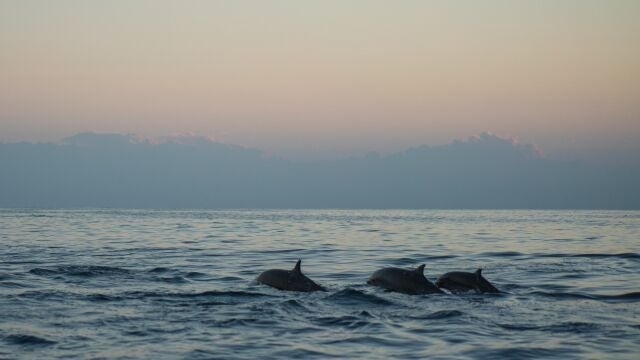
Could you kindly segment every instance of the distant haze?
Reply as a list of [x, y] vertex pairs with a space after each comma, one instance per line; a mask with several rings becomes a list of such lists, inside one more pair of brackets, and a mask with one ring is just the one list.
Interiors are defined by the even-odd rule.
[[543, 156], [535, 146], [516, 142], [487, 133], [439, 146], [421, 146], [386, 155], [371, 152], [365, 156], [323, 161], [292, 161], [271, 156], [259, 150], [220, 143], [203, 136], [173, 136], [151, 141], [135, 135], [83, 133], [66, 138], [60, 144], [12, 143], [0, 144], [0, 207], [30, 207], [75, 208], [79, 207], [142, 208], [430, 208], [553, 209], [560, 208], [583, 209], [640, 209], [640, 162], [601, 164], [549, 159]]
[[54, 141], [76, 132], [134, 133], [155, 139], [166, 134], [198, 134], [294, 160], [331, 159], [363, 155], [372, 150], [391, 155], [423, 144], [440, 145], [489, 130], [503, 136], [518, 136], [522, 142], [538, 144], [551, 159], [609, 162], [632, 162], [640, 153], [640, 0], [423, 1], [339, 0], [308, 1], [288, 0], [263, 1], [63, 0], [1, 0], [0, 5], [0, 142]]

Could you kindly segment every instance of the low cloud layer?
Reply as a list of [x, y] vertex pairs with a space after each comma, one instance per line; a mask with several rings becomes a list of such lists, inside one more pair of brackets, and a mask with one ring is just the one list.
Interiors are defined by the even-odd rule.
[[112, 207], [135, 208], [509, 208], [544, 209], [562, 208], [623, 209], [640, 209], [640, 166], [606, 166], [546, 159], [533, 145], [522, 144], [487, 133], [435, 147], [423, 146], [384, 156], [374, 153], [362, 157], [328, 161], [294, 162], [266, 156], [259, 150], [218, 143], [212, 138], [190, 135], [171, 136], [155, 141], [131, 135], [83, 133], [66, 138], [58, 144], [13, 143], [0, 145], [0, 207]]

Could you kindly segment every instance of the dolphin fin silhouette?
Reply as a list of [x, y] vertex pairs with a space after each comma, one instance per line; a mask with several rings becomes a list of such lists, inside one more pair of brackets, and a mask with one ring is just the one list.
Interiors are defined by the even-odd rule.
[[301, 260], [299, 259], [296, 264], [295, 267], [291, 270], [294, 272], [302, 274], [301, 269]]

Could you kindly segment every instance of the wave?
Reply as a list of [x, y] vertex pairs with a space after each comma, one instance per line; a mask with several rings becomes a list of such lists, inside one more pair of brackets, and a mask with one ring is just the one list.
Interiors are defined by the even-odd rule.
[[147, 300], [145, 299], [160, 300], [192, 299], [196, 301], [221, 298], [232, 299], [262, 298], [273, 297], [273, 295], [242, 291], [208, 291], [191, 293], [187, 292], [133, 291], [116, 294], [107, 294], [101, 293], [87, 294], [49, 290], [31, 290], [15, 295], [10, 295], [13, 297], [44, 301], [62, 301], [72, 299], [93, 302], [104, 302], [130, 300]]
[[413, 265], [417, 263], [417, 260], [413, 258], [405, 257], [401, 258], [399, 258], [392, 261], [393, 264], [399, 266], [409, 265]]
[[135, 274], [144, 276], [144, 274], [150, 275], [146, 280], [175, 284], [181, 284], [189, 282], [189, 279], [205, 278], [207, 274], [196, 272], [189, 272], [185, 273], [179, 270], [163, 267], [156, 267], [143, 272], [139, 272], [117, 267], [86, 265], [69, 265], [50, 268], [34, 268], [28, 271], [31, 274], [46, 277], [52, 277], [63, 276], [88, 278], [110, 276], [131, 276]]
[[281, 306], [288, 309], [295, 309], [309, 311], [309, 309], [300, 302], [294, 299], [290, 299], [281, 303]]
[[17, 345], [34, 346], [46, 346], [56, 344], [56, 342], [43, 338], [31, 335], [17, 334], [13, 334], [4, 337], [4, 340], [8, 343]]
[[116, 295], [96, 293], [97, 294], [83, 294], [53, 290], [31, 290], [10, 296], [19, 298], [42, 301], [57, 301], [61, 302], [73, 299], [78, 300], [83, 300], [91, 302], [101, 302], [121, 300], [125, 299], [127, 297]]
[[308, 358], [324, 358], [341, 357], [340, 354], [326, 351], [322, 351], [319, 349], [299, 348], [289, 348], [285, 350], [279, 351], [274, 353], [275, 358], [288, 358], [292, 359], [301, 358], [301, 359]]
[[53, 268], [35, 268], [30, 270], [29, 273], [41, 276], [49, 276], [58, 275], [82, 277], [109, 276], [107, 275], [123, 275], [130, 274], [132, 271], [122, 268], [105, 266], [83, 265], [69, 265], [65, 266], [61, 266]]
[[[552, 358], [572, 358], [576, 355], [574, 350], [568, 350], [548, 348], [538, 347], [510, 347], [506, 348], [488, 348], [482, 349], [476, 348], [467, 352], [466, 355], [471, 358], [488, 359], [529, 359]], [[574, 356], [569, 356], [571, 354]]]
[[532, 331], [555, 332], [553, 333], [562, 332], [566, 332], [574, 334], [579, 333], [586, 333], [599, 330], [602, 326], [594, 323], [578, 322], [564, 322], [564, 323], [545, 325], [533, 325], [511, 324], [496, 324], [500, 327], [507, 330], [524, 331]]
[[351, 288], [346, 288], [348, 289], [341, 290], [326, 297], [329, 299], [335, 300], [343, 304], [350, 305], [373, 304], [374, 305], [391, 305], [394, 303], [390, 301], [372, 294], [370, 294]]
[[[208, 275], [204, 273], [192, 271], [185, 273], [181, 271], [165, 267], [156, 267], [147, 271], [145, 273], [156, 275], [164, 274], [168, 273], [179, 274], [183, 275], [174, 275], [173, 278], [176, 282], [186, 282], [186, 278], [190, 279], [194, 278], [198, 278], [207, 277]], [[161, 281], [172, 282], [172, 278], [164, 277], [153, 278]]]
[[484, 252], [479, 254], [479, 256], [492, 257], [515, 257], [526, 256], [526, 254], [514, 251], [504, 251], [502, 252]]
[[459, 256], [455, 255], [432, 255], [430, 256], [424, 256], [420, 257], [421, 259], [430, 260], [449, 259], [457, 258]]
[[226, 328], [240, 326], [247, 326], [256, 325], [261, 323], [274, 324], [273, 320], [266, 319], [250, 318], [229, 318], [231, 319], [217, 320], [207, 321], [206, 323], [213, 326]]
[[31, 291], [26, 291], [19, 294], [9, 296], [28, 299], [39, 300], [63, 300], [67, 299], [72, 295], [66, 292], [53, 290], [29, 290]]
[[156, 267], [147, 271], [149, 273], [156, 274], [168, 272], [170, 271], [170, 269], [165, 267]]
[[631, 293], [627, 293], [618, 295], [596, 295], [597, 298], [607, 300], [640, 300], [640, 292], [629, 292]]
[[251, 298], [262, 297], [272, 297], [272, 295], [262, 293], [242, 291], [217, 291], [212, 290], [196, 293], [186, 293], [172, 294], [173, 296], [186, 297], [222, 297], [220, 296], [235, 297]]
[[572, 257], [576, 257], [597, 258], [606, 258], [610, 257], [617, 258], [640, 259], [640, 254], [636, 253], [620, 253], [616, 254], [598, 253], [595, 253], [591, 254], [574, 254], [570, 256]]
[[640, 259], [640, 254], [636, 253], [595, 253], [573, 254], [561, 254], [557, 253], [547, 254], [542, 253], [540, 254], [533, 254], [532, 256], [536, 257], [545, 258], [563, 258], [567, 257], [582, 258], [617, 258], [636, 259]]
[[219, 291], [212, 290], [208, 291], [190, 293], [168, 292], [130, 292], [122, 294], [127, 298], [134, 299], [156, 298], [165, 299], [177, 298], [186, 299], [199, 299], [227, 297], [228, 298], [253, 298], [272, 297], [272, 295], [261, 293], [242, 291]]
[[154, 280], [157, 281], [172, 284], [181, 284], [188, 283], [189, 281], [181, 276], [168, 276], [166, 277], [154, 277]]
[[442, 311], [438, 311], [421, 316], [412, 316], [411, 319], [424, 320], [448, 319], [461, 316], [465, 314], [464, 312], [456, 310], [440, 310]]
[[561, 292], [555, 292], [535, 291], [528, 294], [548, 297], [561, 300], [586, 299], [592, 300], [611, 301], [640, 301], [640, 292], [633, 292], [615, 295], [587, 294], [583, 293]]
[[559, 253], [536, 253], [530, 254], [513, 251], [507, 251], [501, 252], [483, 252], [478, 254], [478, 256], [491, 257], [521, 257], [544, 258], [565, 258], [569, 257], [578, 258], [617, 258], [636, 259], [640, 259], [640, 254], [636, 253], [585, 253], [581, 254]]
[[[191, 271], [191, 272], [186, 273], [185, 276], [186, 277], [191, 279], [192, 278], [200, 278], [205, 277], [208, 275], [204, 273]], [[237, 278], [232, 278], [235, 279], [239, 279]]]
[[9, 288], [31, 288], [32, 286], [24, 284], [19, 282], [11, 281], [0, 281], [0, 287]]
[[410, 345], [405, 342], [392, 339], [387, 336], [375, 336], [371, 335], [355, 336], [347, 336], [322, 342], [322, 344], [335, 346], [341, 344], [360, 344], [369, 347], [375, 346], [390, 347], [407, 347]]
[[316, 318], [314, 321], [317, 325], [324, 326], [335, 326], [344, 327], [350, 329], [355, 329], [364, 327], [368, 326], [372, 324], [372, 322], [356, 316], [350, 315], [344, 315], [346, 316], [331, 317], [333, 316]]
[[93, 294], [85, 296], [87, 297], [84, 298], [89, 301], [96, 302], [105, 302], [114, 301], [122, 299], [121, 297], [113, 295], [99, 294]]
[[[424, 262], [428, 262], [434, 260], [440, 260], [456, 258], [459, 256], [455, 255], [432, 255], [428, 256], [417, 254], [415, 256], [398, 258], [391, 261], [392, 264], [400, 266], [407, 266], [411, 265], [411, 266], [419, 264]], [[426, 267], [429, 267], [428, 263]]]

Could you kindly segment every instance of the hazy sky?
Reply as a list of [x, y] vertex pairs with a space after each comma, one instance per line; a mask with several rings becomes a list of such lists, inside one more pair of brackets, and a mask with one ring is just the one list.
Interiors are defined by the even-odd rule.
[[255, 147], [288, 157], [328, 157], [376, 150], [386, 152], [423, 144], [439, 144], [485, 131], [514, 136], [539, 145], [547, 154], [596, 156], [600, 153], [640, 154], [640, 1], [590, 0], [478, 1], [328, 1], [131, 1], [57, 1], [0, 0], [0, 141], [53, 141], [80, 131], [134, 133], [151, 137], [177, 133], [209, 134], [225, 142]]

